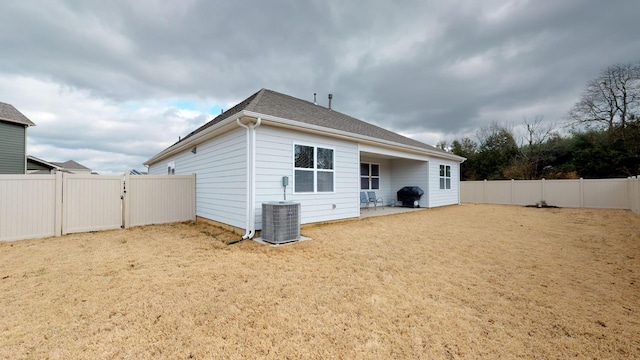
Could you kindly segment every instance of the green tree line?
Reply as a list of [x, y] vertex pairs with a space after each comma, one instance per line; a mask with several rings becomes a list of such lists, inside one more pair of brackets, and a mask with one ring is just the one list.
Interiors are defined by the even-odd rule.
[[552, 125], [544, 122], [540, 115], [533, 120], [525, 119], [519, 127], [517, 138], [513, 126], [494, 123], [476, 132], [476, 140], [466, 137], [454, 140], [451, 144], [440, 143], [441, 148], [467, 158], [461, 165], [461, 180], [527, 179], [590, 178], [610, 178], [640, 175], [640, 63], [618, 64], [604, 69], [596, 79], [589, 81], [579, 99], [563, 121], [571, 130], [563, 135]]

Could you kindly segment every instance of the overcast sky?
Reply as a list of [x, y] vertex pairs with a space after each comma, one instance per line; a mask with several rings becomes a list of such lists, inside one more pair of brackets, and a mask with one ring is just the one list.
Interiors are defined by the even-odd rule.
[[578, 98], [585, 84], [608, 65], [640, 61], [640, 0], [548, 0], [526, 1], [456, 0], [358, 1], [332, 0], [310, 1], [241, 1], [153, 0], [67, 1], [0, 1], [0, 101], [12, 104], [38, 125], [28, 130], [28, 153], [48, 161], [74, 160], [104, 174], [125, 172], [131, 169], [144, 170], [143, 162], [208, 120], [264, 87], [313, 102], [313, 92], [318, 93], [318, 103], [326, 105], [328, 93], [333, 93], [333, 109], [431, 144], [473, 135], [481, 127], [493, 122], [518, 124], [539, 116], [552, 123], [561, 119]]

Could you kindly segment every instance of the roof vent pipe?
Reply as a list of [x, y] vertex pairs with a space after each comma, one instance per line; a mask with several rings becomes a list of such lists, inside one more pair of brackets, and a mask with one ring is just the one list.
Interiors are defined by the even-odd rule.
[[331, 104], [333, 96], [333, 94], [329, 93], [331, 94], [328, 94], [329, 103], [328, 104], [328, 109], [332, 110], [331, 109]]
[[314, 105], [317, 105], [316, 95], [318, 94], [314, 93]]

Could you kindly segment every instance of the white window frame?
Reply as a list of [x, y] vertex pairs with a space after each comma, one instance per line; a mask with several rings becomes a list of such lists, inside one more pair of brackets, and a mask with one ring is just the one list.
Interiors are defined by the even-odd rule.
[[[360, 189], [363, 190], [380, 190], [381, 167], [379, 163], [365, 162], [360, 162], [360, 166], [364, 165], [368, 165], [368, 176], [365, 176], [360, 173]], [[372, 175], [372, 165], [376, 165], [378, 168], [378, 175], [376, 176]], [[378, 187], [374, 189], [373, 187], [372, 189], [372, 179], [377, 177], [378, 181]], [[368, 188], [362, 188], [362, 179], [364, 179], [365, 178], [369, 179], [368, 180]]]
[[[292, 148], [293, 182], [293, 192], [296, 194], [328, 194], [335, 193], [336, 184], [335, 182], [336, 154], [335, 148], [327, 146], [314, 144], [302, 143], [298, 142], [293, 144]], [[295, 150], [296, 146], [313, 147], [313, 168], [299, 168], [295, 166]], [[296, 191], [296, 171], [308, 171], [313, 173], [313, 191]], [[332, 150], [332, 161], [333, 169], [318, 169], [318, 149]], [[318, 172], [322, 172], [331, 173], [332, 179], [332, 191], [318, 191]]]
[[439, 166], [439, 186], [441, 190], [450, 190], [451, 188], [451, 165], [441, 164]]
[[167, 167], [168, 175], [175, 175], [175, 163], [174, 161], [167, 163]]

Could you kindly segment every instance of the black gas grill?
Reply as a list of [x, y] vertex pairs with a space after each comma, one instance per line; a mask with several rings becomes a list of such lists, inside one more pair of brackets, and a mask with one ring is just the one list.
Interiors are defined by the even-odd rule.
[[424, 192], [420, 187], [414, 186], [407, 186], [397, 191], [397, 200], [402, 203], [403, 206], [410, 207], [419, 207], [418, 201], [419, 201]]

